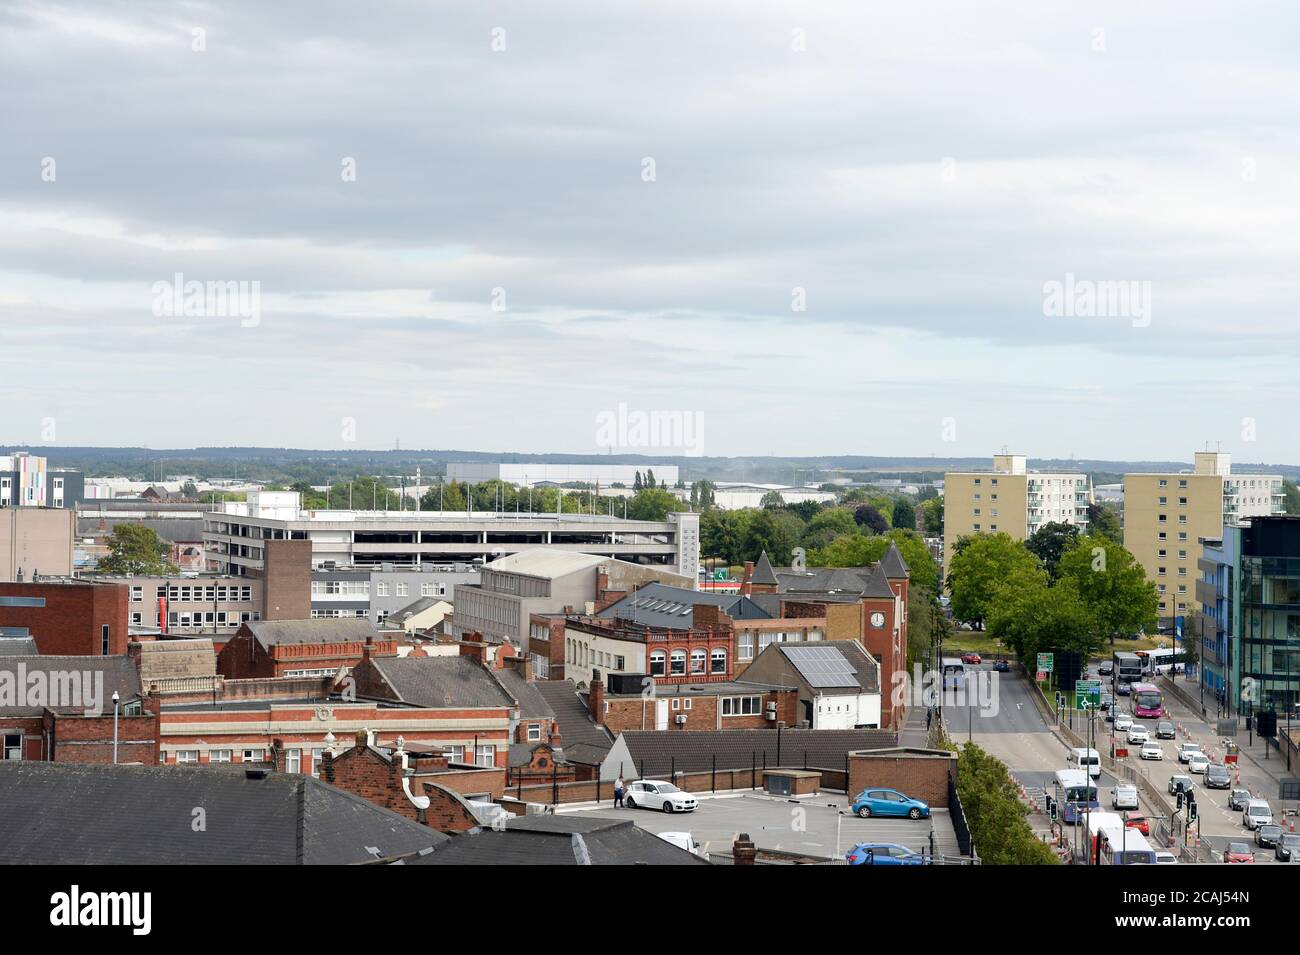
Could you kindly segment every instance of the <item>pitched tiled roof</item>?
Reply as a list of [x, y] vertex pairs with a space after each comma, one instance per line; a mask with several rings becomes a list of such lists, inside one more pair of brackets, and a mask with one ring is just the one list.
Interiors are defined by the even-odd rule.
[[305, 645], [322, 643], [365, 642], [367, 637], [379, 637], [379, 632], [368, 620], [359, 618], [315, 619], [266, 621], [250, 621], [245, 624], [258, 642], [267, 647], [286, 644]]
[[704, 860], [639, 827], [629, 818], [610, 818], [583, 813], [575, 814], [513, 817], [508, 820], [504, 831], [481, 829], [462, 834], [428, 852], [403, 860], [404, 864], [427, 865], [692, 865], [709, 864]]
[[626, 597], [598, 612], [598, 617], [626, 619], [652, 628], [687, 629], [693, 626], [693, 608], [699, 604], [716, 606], [734, 619], [768, 619], [770, 614], [748, 597], [738, 594], [712, 594], [656, 583], [647, 584]]
[[897, 547], [895, 542], [891, 540], [888, 549], [881, 561], [881, 565], [887, 578], [892, 579], [904, 579], [911, 575], [908, 567]]
[[562, 745], [569, 761], [592, 764], [591, 757], [596, 753], [607, 753], [614, 741], [607, 730], [592, 721], [584, 703], [577, 693], [573, 680], [559, 681], [539, 681], [534, 685], [550, 705], [559, 724]]
[[372, 657], [370, 663], [397, 695], [400, 701], [415, 706], [436, 708], [453, 707], [489, 708], [514, 706], [514, 699], [474, 658], [467, 656], [438, 656], [434, 657]]
[[760, 555], [759, 559], [755, 566], [751, 580], [752, 584], [773, 585], [778, 583], [775, 572], [765, 549]]
[[541, 719], [545, 718], [554, 719], [555, 713], [547, 699], [537, 688], [537, 684], [528, 682], [513, 669], [507, 668], [492, 671], [505, 687], [508, 693], [518, 701], [521, 719]]
[[621, 734], [633, 761], [636, 775], [641, 778], [667, 778], [668, 772], [702, 772], [711, 770], [716, 765], [717, 769], [747, 769], [753, 766], [843, 769], [847, 752], [879, 749], [896, 746], [896, 736], [892, 730], [837, 730], [783, 729], [779, 735], [774, 729], [687, 732], [626, 731]]
[[[414, 852], [449, 840], [445, 835], [311, 777], [295, 773], [269, 773], [258, 780], [233, 767], [115, 766], [0, 760], [0, 843], [7, 863], [62, 864], [349, 864]], [[203, 807], [206, 831], [197, 834], [192, 828], [195, 807]]]
[[[53, 671], [88, 675], [80, 678], [81, 701], [98, 703], [104, 713], [111, 715], [113, 710], [111, 699], [115, 691], [123, 702], [139, 698], [141, 690], [138, 672], [134, 663], [128, 656], [67, 656], [45, 655], [21, 656], [0, 656], [0, 672], [7, 672], [16, 687], [20, 668], [29, 676], [38, 672], [49, 673]], [[62, 711], [84, 711], [87, 707], [83, 705], [66, 705], [47, 696], [46, 702], [36, 707], [0, 707], [0, 714], [15, 716], [21, 711], [38, 713], [45, 706]], [[92, 702], [86, 693], [98, 694], [103, 698]], [[95, 684], [101, 673], [103, 678], [102, 689]]]

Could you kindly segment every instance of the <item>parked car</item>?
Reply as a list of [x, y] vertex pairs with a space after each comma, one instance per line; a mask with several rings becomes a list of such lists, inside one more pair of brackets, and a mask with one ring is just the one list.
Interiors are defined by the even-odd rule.
[[861, 792], [854, 800], [851, 806], [851, 811], [862, 819], [874, 816], [889, 817], [905, 817], [915, 819], [929, 818], [930, 814], [929, 806], [925, 802], [911, 798], [900, 792], [890, 789], [872, 789]]
[[1140, 832], [1145, 836], [1150, 835], [1150, 830], [1149, 823], [1145, 815], [1138, 811], [1129, 811], [1124, 814], [1124, 823], [1126, 827], [1133, 828]]
[[906, 847], [896, 844], [865, 843], [854, 846], [845, 856], [850, 865], [928, 865], [928, 859]]
[[1204, 784], [1207, 788], [1220, 789], [1230, 789], [1232, 782], [1232, 775], [1225, 765], [1215, 763], [1209, 765], [1206, 771]]
[[1180, 792], [1187, 793], [1193, 790], [1193, 782], [1190, 776], [1184, 775], [1172, 775], [1168, 785], [1168, 790], [1169, 794], [1174, 795]]
[[1137, 786], [1130, 784], [1120, 783], [1114, 787], [1112, 799], [1112, 808], [1116, 810], [1125, 809], [1137, 809], [1139, 805]]
[[629, 784], [625, 802], [629, 808], [645, 807], [651, 809], [657, 809], [666, 813], [693, 811], [697, 806], [697, 799], [669, 782], [657, 780], [639, 780]]
[[1200, 744], [1195, 742], [1185, 741], [1177, 744], [1176, 748], [1178, 756], [1178, 761], [1182, 763], [1187, 763], [1192, 754], [1201, 754]]
[[981, 656], [977, 653], [972, 652], [962, 655], [961, 658], [962, 662], [968, 665], [979, 665], [983, 662]]
[[1174, 853], [1167, 850], [1157, 849], [1155, 853], [1156, 864], [1178, 864], [1178, 860]]
[[1251, 799], [1247, 804], [1243, 812], [1242, 823], [1248, 830], [1254, 830], [1263, 825], [1269, 825], [1273, 823], [1270, 805], [1265, 799]]
[[1155, 734], [1157, 739], [1174, 739], [1176, 736], [1176, 728], [1173, 722], [1166, 720], [1157, 722]]
[[1300, 833], [1283, 833], [1275, 843], [1275, 859], [1280, 862], [1290, 862], [1300, 848]]
[[1104, 662], [1099, 665], [1098, 670], [1099, 675], [1104, 676], [1110, 676], [1113, 672], [1113, 662]]
[[1187, 762], [1188, 768], [1191, 773], [1198, 774], [1205, 774], [1208, 770], [1210, 764], [1208, 758], [1202, 753], [1198, 752], [1189, 755]]
[[1163, 751], [1158, 742], [1152, 741], [1142, 743], [1139, 753], [1141, 759], [1148, 760], [1163, 760]]
[[686, 831], [665, 831], [657, 834], [659, 838], [697, 856], [701, 856], [701, 848], [699, 843], [694, 840], [690, 832]]
[[1129, 729], [1134, 724], [1131, 716], [1121, 711], [1116, 711], [1114, 719], [1114, 727], [1117, 732], [1123, 732]]
[[994, 670], [998, 672], [1010, 672], [1010, 665], [1008, 661], [1004, 660], [999, 660], [994, 663]]
[[1228, 809], [1239, 812], [1244, 811], [1247, 804], [1253, 797], [1249, 790], [1239, 788], [1231, 790], [1228, 800]]
[[1229, 864], [1238, 863], [1254, 863], [1254, 854], [1248, 843], [1234, 842], [1228, 844], [1227, 848], [1224, 853], [1224, 862]]
[[1275, 848], [1282, 835], [1282, 830], [1281, 826], [1274, 824], [1265, 824], [1257, 827], [1255, 831], [1255, 845], [1265, 848]]
[[1129, 744], [1135, 745], [1147, 742], [1149, 738], [1149, 732], [1143, 724], [1132, 723], [1127, 730], [1127, 740]]

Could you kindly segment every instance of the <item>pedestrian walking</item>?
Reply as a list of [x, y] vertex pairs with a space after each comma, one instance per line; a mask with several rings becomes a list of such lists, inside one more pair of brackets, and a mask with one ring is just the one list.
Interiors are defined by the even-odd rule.
[[930, 731], [932, 721], [933, 713], [933, 709], [928, 709], [927, 712], [926, 721], [927, 731]]
[[616, 807], [624, 807], [624, 800], [626, 789], [624, 780], [620, 774], [615, 783], [614, 794]]

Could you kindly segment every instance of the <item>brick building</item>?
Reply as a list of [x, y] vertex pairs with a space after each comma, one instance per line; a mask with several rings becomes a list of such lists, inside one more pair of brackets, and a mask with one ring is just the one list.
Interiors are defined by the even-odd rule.
[[954, 752], [908, 747], [896, 747], [871, 751], [849, 753], [849, 793], [853, 795], [874, 787], [898, 790], [935, 808], [946, 808], [949, 804], [949, 778], [955, 779], [958, 755]]
[[35, 639], [39, 652], [44, 655], [74, 655], [105, 656], [125, 654], [127, 649], [129, 591], [123, 584], [85, 582], [68, 578], [35, 581], [0, 583], [0, 632], [10, 636], [30, 636]]
[[397, 645], [394, 639], [382, 636], [372, 623], [363, 619], [298, 619], [251, 621], [244, 623], [219, 653], [217, 667], [220, 674], [229, 679], [263, 678], [287, 676], [332, 676], [359, 663], [368, 647], [375, 654], [395, 654]]

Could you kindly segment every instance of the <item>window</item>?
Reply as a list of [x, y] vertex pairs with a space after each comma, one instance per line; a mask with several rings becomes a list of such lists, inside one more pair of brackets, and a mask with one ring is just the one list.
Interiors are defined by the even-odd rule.
[[311, 769], [311, 775], [317, 779], [320, 775], [320, 771], [323, 766], [324, 748], [312, 748], [311, 753], [312, 764]]
[[441, 747], [444, 751], [450, 763], [464, 764], [464, 745], [447, 745]]
[[376, 585], [376, 595], [380, 597], [385, 597], [389, 596], [387, 582], [378, 582]]
[[209, 763], [232, 763], [232, 751], [227, 749], [210, 750], [209, 759]]
[[396, 585], [396, 596], [401, 597], [405, 597], [409, 595], [407, 582], [398, 582]]
[[670, 675], [686, 675], [686, 651], [681, 649], [676, 649], [671, 652], [670, 659]]
[[3, 739], [3, 748], [0, 752], [0, 759], [9, 760], [22, 760], [22, 733], [5, 733]]
[[702, 648], [696, 648], [691, 651], [690, 656], [690, 672], [693, 674], [701, 674], [706, 672], [706, 664], [708, 657], [707, 651]]
[[142, 624], [142, 613], [138, 612], [132, 612], [130, 616], [130, 621], [132, 625], [136, 625], [138, 626]]
[[243, 749], [242, 762], [251, 763], [261, 763], [265, 761], [265, 751], [262, 749]]
[[727, 654], [725, 649], [721, 648], [714, 648], [711, 655], [711, 672], [715, 674], [721, 674], [726, 672], [727, 668]]
[[722, 697], [722, 716], [726, 717], [731, 716], [758, 715], [761, 711], [761, 696], [744, 696], [740, 697]]
[[110, 632], [110, 627], [107, 623], [101, 626], [101, 654], [105, 656], [109, 656]]
[[131, 586], [131, 602], [142, 602], [143, 598], [143, 588], [140, 586]]
[[475, 765], [486, 767], [491, 767], [495, 765], [495, 754], [496, 746], [489, 744], [479, 744], [476, 749]]
[[683, 698], [682, 703], [682, 709], [688, 711], [692, 709], [692, 702], [693, 702], [691, 698]]
[[176, 764], [197, 764], [199, 761], [199, 750], [180, 750], [176, 752]]
[[302, 751], [298, 748], [285, 749], [285, 772], [290, 773], [301, 773], [301, 765]]
[[541, 725], [536, 723], [530, 723], [527, 728], [527, 741], [541, 741]]
[[752, 631], [741, 632], [737, 634], [738, 646], [738, 658], [742, 660], [752, 660], [754, 655], [754, 635]]
[[671, 698], [671, 710], [675, 712], [679, 710], [679, 706], [680, 702], [679, 698]]

